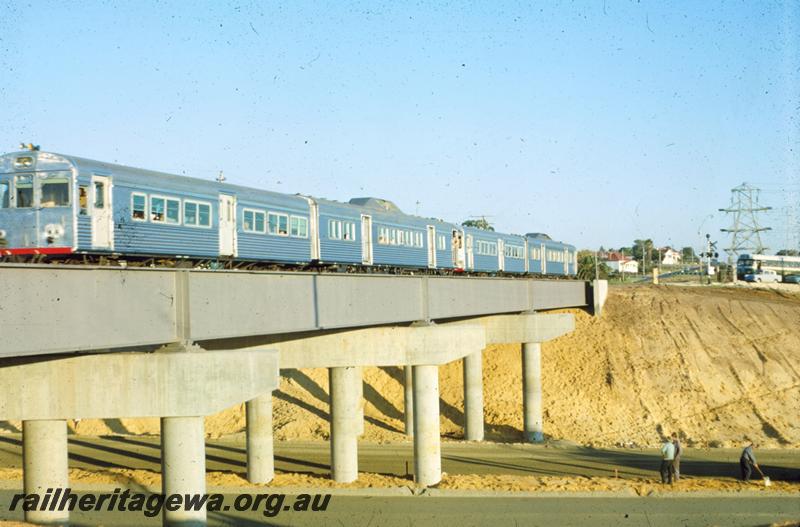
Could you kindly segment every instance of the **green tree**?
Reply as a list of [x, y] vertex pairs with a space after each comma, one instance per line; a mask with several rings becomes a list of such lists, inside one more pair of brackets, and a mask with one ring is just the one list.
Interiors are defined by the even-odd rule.
[[697, 261], [697, 255], [692, 247], [684, 247], [681, 251], [682, 259], [683, 263], [691, 263]]
[[632, 254], [631, 256], [641, 264], [644, 256], [644, 267], [643, 271], [645, 274], [660, 263], [660, 256], [659, 252], [651, 239], [636, 239], [631, 248]]
[[[583, 280], [593, 280], [595, 277], [595, 257], [593, 251], [584, 250], [578, 251], [578, 262], [577, 277]], [[604, 262], [599, 262], [597, 269], [597, 273], [600, 279], [607, 279], [611, 271], [609, 267]]]
[[462, 222], [462, 226], [476, 228], [489, 231], [493, 231], [495, 230], [491, 224], [487, 221], [485, 217], [480, 217], [482, 218], [476, 219], [466, 220]]

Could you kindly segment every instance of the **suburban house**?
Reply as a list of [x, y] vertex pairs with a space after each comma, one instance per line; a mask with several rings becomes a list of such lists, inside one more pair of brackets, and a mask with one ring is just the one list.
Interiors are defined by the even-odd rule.
[[681, 263], [682, 259], [682, 254], [669, 247], [664, 248], [659, 250], [661, 257], [661, 265], [677, 265]]
[[634, 274], [638, 273], [639, 267], [639, 262], [619, 252], [609, 251], [607, 254], [604, 262], [613, 272], [620, 273]]

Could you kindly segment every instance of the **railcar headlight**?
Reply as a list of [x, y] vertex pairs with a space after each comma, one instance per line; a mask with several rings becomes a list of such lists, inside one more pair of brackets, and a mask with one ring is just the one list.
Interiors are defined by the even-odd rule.
[[7, 232], [5, 230], [1, 229], [0, 230], [0, 238], [6, 238]]
[[14, 162], [14, 168], [27, 168], [33, 166], [33, 157], [29, 156], [22, 156], [16, 158]]

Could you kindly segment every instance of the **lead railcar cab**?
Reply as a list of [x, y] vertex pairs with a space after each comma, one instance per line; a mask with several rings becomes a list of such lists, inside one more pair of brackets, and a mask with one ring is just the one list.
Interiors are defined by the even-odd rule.
[[0, 155], [0, 256], [23, 255], [67, 255], [72, 253], [205, 258], [219, 257], [292, 263], [301, 263], [310, 261], [312, 227], [309, 223], [310, 203], [306, 198], [179, 176], [46, 152], [28, 151]]
[[[85, 242], [109, 249], [113, 248], [113, 233], [111, 225], [109, 181], [99, 173], [96, 178], [87, 178], [78, 188], [79, 170], [73, 162], [59, 155], [35, 151], [0, 155], [0, 254], [9, 255], [67, 254], [79, 250], [79, 231], [86, 234]], [[78, 222], [79, 207], [85, 211], [88, 222]], [[89, 217], [89, 211], [96, 213]]]

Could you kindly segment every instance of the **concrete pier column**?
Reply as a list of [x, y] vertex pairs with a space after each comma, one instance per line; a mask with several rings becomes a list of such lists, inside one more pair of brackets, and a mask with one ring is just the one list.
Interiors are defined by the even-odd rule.
[[[65, 489], [69, 487], [68, 472], [67, 426], [65, 420], [31, 420], [23, 422], [23, 478], [24, 492], [28, 494], [37, 493], [42, 500], [49, 488], [53, 490], [58, 488]], [[26, 511], [25, 516], [25, 521], [45, 525], [66, 525], [69, 521], [69, 511]]]
[[251, 400], [246, 402], [246, 439], [247, 461], [247, 478], [249, 482], [264, 484], [270, 482], [274, 477], [274, 453], [273, 430], [272, 399], [272, 392], [261, 395]]
[[541, 343], [531, 342], [523, 344], [522, 350], [523, 386], [523, 418], [524, 422], [523, 437], [526, 442], [539, 442], [543, 440], [542, 394], [541, 373]]
[[429, 486], [438, 483], [441, 479], [441, 458], [439, 412], [438, 366], [434, 365], [413, 366], [414, 432], [414, 457], [415, 479], [418, 486]]
[[331, 428], [331, 475], [333, 480], [337, 482], [351, 482], [356, 480], [358, 476], [358, 458], [357, 439], [361, 428], [358, 422], [360, 416], [359, 407], [359, 393], [361, 393], [361, 370], [357, 367], [334, 367], [329, 368]]
[[[176, 494], [206, 494], [206, 477], [204, 420], [202, 416], [190, 417], [165, 417], [161, 419], [162, 477], [162, 491], [165, 495]], [[204, 506], [201, 510], [191, 511], [184, 510], [170, 511], [163, 509], [163, 525], [187, 527], [206, 526], [207, 512]]]
[[413, 427], [414, 423], [413, 384], [413, 366], [404, 366], [404, 416], [405, 434], [409, 437], [413, 437], [414, 433]]
[[475, 441], [482, 441], [484, 438], [484, 413], [482, 374], [482, 350], [464, 357], [463, 364], [464, 402], [465, 426], [465, 439]]

